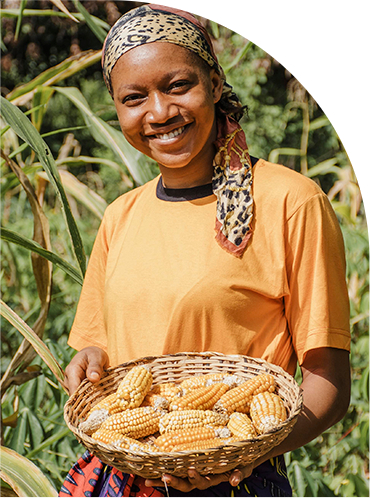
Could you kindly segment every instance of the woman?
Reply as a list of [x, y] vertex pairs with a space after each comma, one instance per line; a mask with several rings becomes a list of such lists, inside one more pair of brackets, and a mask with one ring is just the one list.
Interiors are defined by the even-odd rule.
[[244, 110], [224, 77], [205, 29], [189, 13], [155, 5], [145, 5], [120, 17], [106, 38], [103, 59], [104, 78], [114, 101], [123, 134], [134, 147], [158, 162], [161, 177], [120, 197], [107, 209], [94, 246], [69, 342], [78, 352], [66, 370], [66, 382], [71, 394], [85, 377], [96, 383], [105, 367], [143, 356], [188, 351], [217, 351], [227, 354], [244, 354], [266, 359], [293, 374], [298, 360], [303, 375], [304, 408], [291, 434], [266, 456], [250, 465], [225, 474], [202, 477], [190, 468], [187, 480], [165, 475], [161, 480], [141, 479], [104, 466], [98, 459], [87, 453], [73, 468], [60, 495], [110, 495], [163, 496], [165, 481], [172, 495], [233, 496], [289, 496], [291, 491], [286, 475], [282, 454], [306, 444], [343, 417], [348, 406], [350, 386], [348, 352], [350, 342], [343, 242], [335, 215], [325, 195], [314, 182], [289, 169], [250, 157], [243, 132], [238, 122]]

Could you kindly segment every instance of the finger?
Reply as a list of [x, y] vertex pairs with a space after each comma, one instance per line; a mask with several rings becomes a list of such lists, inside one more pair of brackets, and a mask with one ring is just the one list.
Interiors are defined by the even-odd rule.
[[165, 482], [170, 487], [183, 492], [188, 492], [194, 489], [194, 486], [190, 483], [188, 479], [184, 479], [173, 476], [168, 474], [164, 474], [161, 480], [157, 480], [147, 479], [145, 482], [146, 485], [151, 487], [156, 486], [163, 486]]
[[232, 486], [236, 486], [244, 479], [245, 479], [250, 476], [253, 470], [254, 466], [253, 464], [249, 464], [249, 465], [243, 467], [239, 469], [235, 469], [230, 476], [229, 481]]
[[67, 368], [65, 372], [65, 384], [68, 391], [70, 395], [75, 392], [80, 384], [86, 377], [85, 370], [80, 364], [71, 364]]
[[210, 486], [214, 486], [223, 482], [228, 481], [230, 473], [214, 474], [215, 475], [202, 476], [197, 472], [193, 469], [188, 469], [188, 477], [189, 481], [193, 486], [195, 488], [202, 490], [209, 488]]
[[107, 354], [103, 351], [97, 348], [89, 351], [86, 360], [86, 366], [87, 364], [86, 372], [86, 376], [91, 382], [95, 383], [100, 380], [103, 372], [104, 368], [108, 366], [108, 358]]

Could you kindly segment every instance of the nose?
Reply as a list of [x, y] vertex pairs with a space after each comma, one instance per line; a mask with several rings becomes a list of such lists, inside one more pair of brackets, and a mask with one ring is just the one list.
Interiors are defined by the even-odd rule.
[[170, 97], [165, 94], [161, 92], [154, 92], [149, 98], [147, 103], [148, 107], [147, 116], [147, 121], [152, 125], [159, 124], [163, 124], [175, 117], [179, 114], [178, 106], [172, 101]]

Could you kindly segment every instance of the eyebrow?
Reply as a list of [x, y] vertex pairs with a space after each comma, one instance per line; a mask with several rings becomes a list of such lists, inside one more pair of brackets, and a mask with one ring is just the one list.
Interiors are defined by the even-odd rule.
[[[165, 80], [170, 80], [175, 77], [178, 76], [184, 75], [188, 75], [192, 73], [192, 71], [190, 68], [189, 70], [181, 68], [181, 69], [171, 71], [165, 74], [162, 79]], [[136, 90], [144, 88], [142, 87], [144, 86], [139, 83], [130, 83], [124, 84], [126, 83], [122, 82], [117, 90], [117, 92], [119, 92], [123, 90]]]

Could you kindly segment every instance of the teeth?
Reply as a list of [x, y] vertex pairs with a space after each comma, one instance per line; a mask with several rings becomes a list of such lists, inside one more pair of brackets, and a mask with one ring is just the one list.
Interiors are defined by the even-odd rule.
[[167, 134], [168, 133], [162, 134], [157, 134], [156, 137], [162, 140], [166, 140], [171, 139], [179, 135], [183, 132], [185, 127], [181, 127], [177, 129]]

